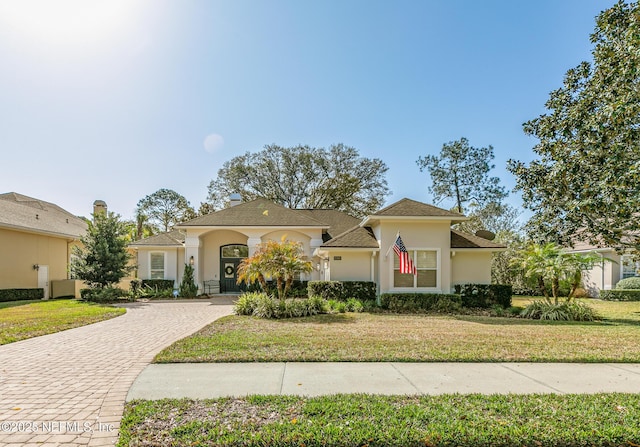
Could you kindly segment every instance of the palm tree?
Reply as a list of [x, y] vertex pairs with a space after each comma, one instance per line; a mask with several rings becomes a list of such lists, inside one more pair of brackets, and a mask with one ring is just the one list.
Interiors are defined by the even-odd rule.
[[243, 260], [238, 268], [238, 282], [244, 280], [248, 282], [258, 281], [265, 292], [266, 290], [266, 276], [275, 279], [279, 299], [284, 301], [296, 274], [303, 273], [308, 273], [312, 271], [312, 263], [304, 258], [304, 252], [302, 243], [286, 240], [284, 236], [280, 242], [268, 241], [259, 245], [254, 255]]
[[607, 259], [593, 253], [580, 254], [563, 252], [560, 246], [554, 243], [548, 243], [543, 245], [531, 244], [521, 252], [515, 263], [524, 270], [525, 276], [537, 279], [539, 289], [548, 301], [550, 301], [547, 284], [549, 285], [554, 299], [554, 304], [558, 305], [558, 298], [561, 280], [567, 280], [571, 287], [567, 300], [571, 300], [581, 283], [583, 272], [590, 269], [597, 263]]

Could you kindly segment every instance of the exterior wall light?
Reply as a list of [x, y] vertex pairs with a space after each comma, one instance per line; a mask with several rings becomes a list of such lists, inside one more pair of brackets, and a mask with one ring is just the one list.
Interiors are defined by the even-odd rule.
[[189, 260], [189, 264], [192, 266], [193, 266], [195, 261], [194, 260], [194, 256], [191, 256]]

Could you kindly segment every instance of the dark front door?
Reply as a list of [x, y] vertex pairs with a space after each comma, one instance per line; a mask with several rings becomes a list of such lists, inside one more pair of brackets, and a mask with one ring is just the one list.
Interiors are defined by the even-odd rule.
[[221, 258], [221, 271], [220, 275], [221, 281], [221, 292], [225, 293], [234, 292], [240, 292], [240, 287], [237, 283], [237, 268], [242, 260], [237, 258]]
[[238, 266], [248, 255], [248, 249], [246, 245], [236, 244], [229, 245], [223, 246], [220, 249], [220, 291], [223, 293], [232, 293], [239, 292], [243, 289], [243, 284], [237, 284], [237, 272]]

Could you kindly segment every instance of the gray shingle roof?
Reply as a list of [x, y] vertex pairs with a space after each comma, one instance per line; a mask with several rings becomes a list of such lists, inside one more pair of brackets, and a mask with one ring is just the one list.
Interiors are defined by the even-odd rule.
[[129, 244], [131, 246], [183, 246], [185, 239], [185, 235], [177, 230], [172, 230], [172, 231], [152, 236], [135, 241]]
[[506, 248], [505, 245], [498, 244], [483, 238], [473, 235], [456, 230], [451, 229], [451, 248], [496, 248], [494, 249]]
[[54, 204], [12, 192], [0, 194], [0, 227], [10, 228], [19, 230], [50, 234], [56, 236], [77, 239], [86, 233], [87, 225], [85, 221]]
[[360, 219], [354, 217], [341, 211], [329, 209], [300, 209], [295, 211], [305, 214], [329, 226], [328, 230], [323, 235], [324, 243], [329, 240], [354, 227], [360, 223]]
[[277, 226], [302, 227], [306, 226], [317, 227], [324, 227], [329, 226], [308, 215], [301, 213], [296, 210], [289, 209], [264, 199], [259, 198], [249, 202], [244, 203], [217, 211], [207, 215], [196, 218], [178, 225], [175, 227], [206, 226]]
[[441, 217], [464, 218], [462, 214], [450, 211], [420, 202], [406, 198], [404, 198], [388, 206], [373, 214], [373, 216], [398, 216], [405, 217], [409, 216], [422, 217]]
[[359, 225], [335, 237], [329, 241], [324, 243], [321, 247], [330, 248], [380, 248], [372, 230], [368, 227], [360, 227]]

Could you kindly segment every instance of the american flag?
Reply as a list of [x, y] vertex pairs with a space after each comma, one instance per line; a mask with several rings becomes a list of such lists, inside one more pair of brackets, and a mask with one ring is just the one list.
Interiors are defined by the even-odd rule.
[[416, 275], [417, 273], [416, 269], [410, 256], [399, 234], [393, 246], [394, 252], [399, 256], [400, 272], [402, 274], [411, 274]]

